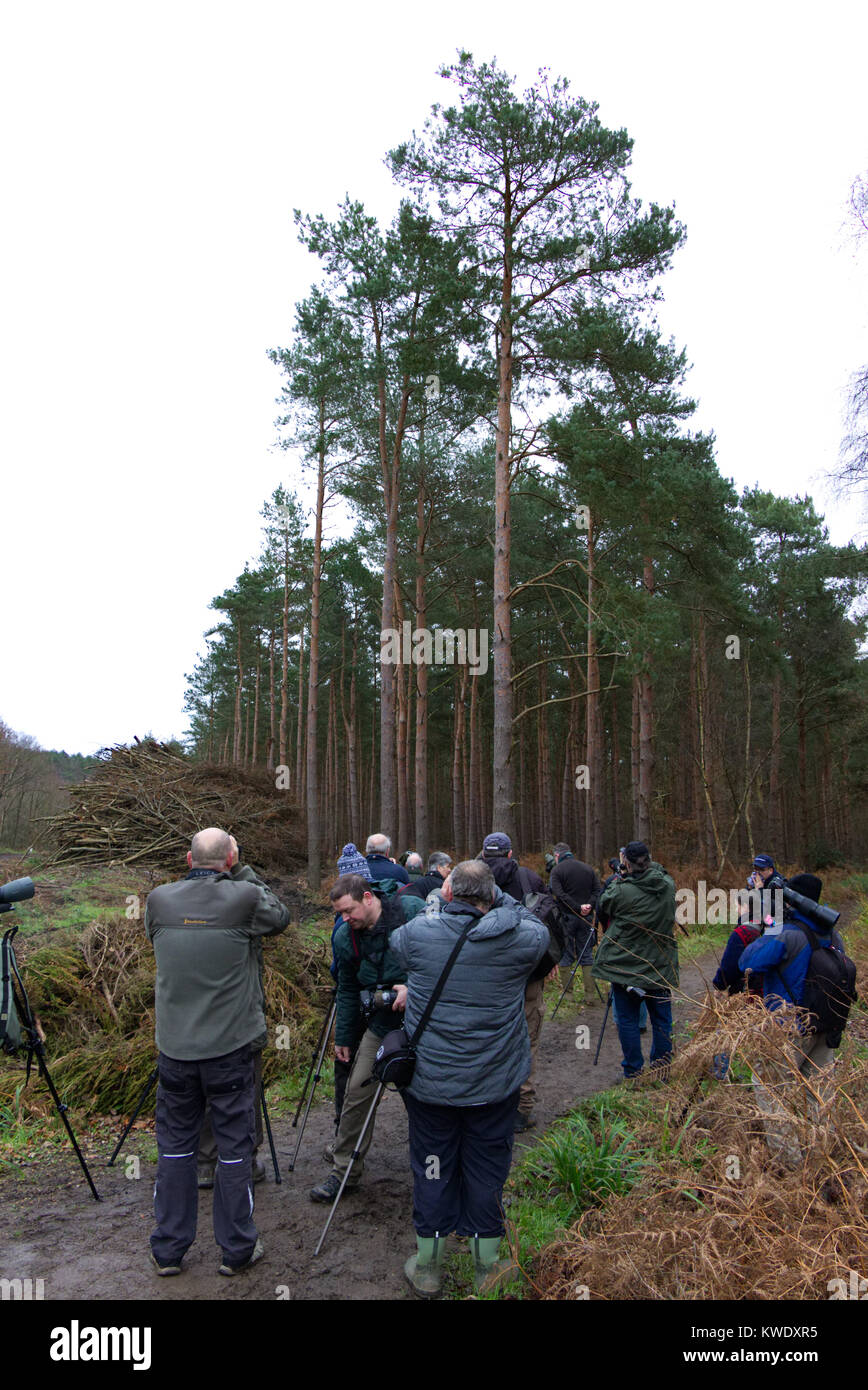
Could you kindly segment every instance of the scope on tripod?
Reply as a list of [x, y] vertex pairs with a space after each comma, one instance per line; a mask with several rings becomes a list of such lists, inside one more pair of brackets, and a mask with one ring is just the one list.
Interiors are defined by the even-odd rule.
[[31, 877], [22, 877], [0, 886], [0, 912], [10, 911], [15, 903], [32, 898], [35, 892], [35, 886]]
[[840, 912], [817, 903], [788, 886], [784, 886], [782, 891], [785, 901], [825, 930], [830, 930], [835, 927], [840, 917]]

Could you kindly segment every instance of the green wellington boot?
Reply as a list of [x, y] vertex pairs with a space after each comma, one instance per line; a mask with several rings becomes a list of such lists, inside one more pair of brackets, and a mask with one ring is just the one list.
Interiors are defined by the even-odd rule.
[[500, 1258], [501, 1237], [481, 1238], [474, 1236], [470, 1242], [474, 1260], [474, 1280], [477, 1291], [488, 1292], [519, 1276], [520, 1271], [512, 1257]]
[[405, 1276], [416, 1294], [424, 1298], [436, 1298], [441, 1290], [443, 1257], [445, 1253], [445, 1243], [438, 1235], [432, 1238], [424, 1238], [417, 1235], [417, 1253], [409, 1258], [405, 1263], [404, 1270]]
[[582, 973], [584, 985], [584, 1001], [585, 1007], [594, 1007], [600, 1005], [602, 1002], [597, 991], [596, 983], [592, 973], [592, 967], [588, 966], [582, 966]]

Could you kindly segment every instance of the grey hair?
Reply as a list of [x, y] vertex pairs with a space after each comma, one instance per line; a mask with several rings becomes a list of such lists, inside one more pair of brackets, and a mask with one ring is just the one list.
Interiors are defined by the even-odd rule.
[[473, 860], [461, 862], [452, 869], [451, 876], [452, 899], [479, 903], [483, 906], [490, 906], [495, 896], [495, 880], [490, 868], [484, 861]]
[[452, 861], [451, 857], [444, 852], [434, 852], [429, 855], [428, 864], [428, 873], [432, 872], [439, 867], [451, 865]]
[[405, 863], [405, 868], [409, 869], [411, 868], [421, 870], [423, 866], [423, 861], [421, 856], [416, 852], [411, 852], [407, 857]]
[[388, 855], [392, 847], [391, 840], [386, 836], [380, 833], [376, 833], [367, 838], [365, 854], [377, 853]]

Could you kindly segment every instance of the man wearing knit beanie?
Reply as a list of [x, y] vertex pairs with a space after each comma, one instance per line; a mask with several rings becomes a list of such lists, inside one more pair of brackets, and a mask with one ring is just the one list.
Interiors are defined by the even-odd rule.
[[358, 874], [371, 881], [372, 875], [367, 861], [357, 848], [352, 842], [345, 845], [337, 862], [337, 869], [338, 875], [351, 873]]

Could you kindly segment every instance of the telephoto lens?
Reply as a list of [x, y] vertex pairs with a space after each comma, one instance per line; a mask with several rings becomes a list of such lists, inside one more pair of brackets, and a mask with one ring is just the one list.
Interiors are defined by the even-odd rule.
[[0, 886], [0, 905], [10, 906], [14, 903], [32, 898], [35, 892], [35, 886], [31, 877], [23, 877]]

